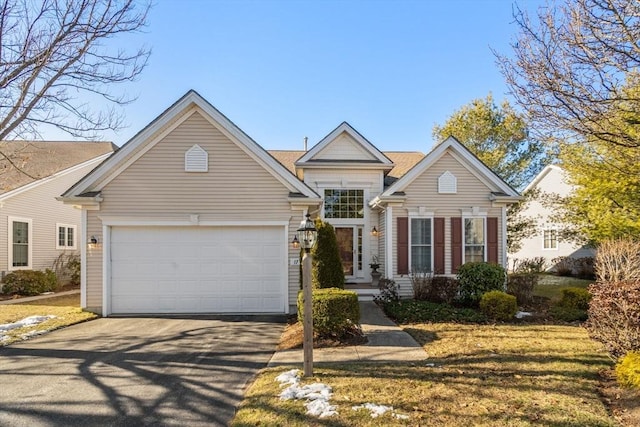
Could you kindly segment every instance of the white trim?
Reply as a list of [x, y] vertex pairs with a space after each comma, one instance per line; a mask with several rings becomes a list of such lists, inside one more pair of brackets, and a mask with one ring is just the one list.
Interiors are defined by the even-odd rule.
[[382, 164], [368, 164], [368, 168], [373, 168], [376, 166], [393, 166], [393, 162], [358, 132], [349, 124], [347, 122], [343, 122], [303, 155], [299, 160], [295, 162], [295, 166], [314, 166], [305, 164], [322, 151], [336, 139], [343, 132], [348, 134], [352, 138], [367, 152], [380, 162]]
[[77, 171], [82, 168], [89, 166], [95, 163], [99, 163], [111, 156], [112, 151], [79, 164], [63, 170], [51, 175], [20, 187], [0, 195], [0, 201], [4, 201], [4, 200], [35, 188], [57, 178]]
[[[77, 250], [77, 241], [78, 237], [77, 226], [76, 224], [72, 224], [56, 223], [56, 227], [55, 244], [57, 250]], [[59, 246], [59, 234], [60, 228], [65, 228], [65, 246]], [[67, 246], [68, 240], [68, 230], [73, 228], [73, 246]]]
[[[319, 197], [311, 188], [298, 179], [287, 169], [270, 155], [259, 145], [195, 91], [191, 90], [181, 98], [130, 140], [110, 158], [64, 193], [63, 198], [76, 196], [90, 190], [94, 186], [99, 183], [103, 186], [105, 180], [121, 172], [121, 165], [126, 164], [133, 158], [142, 155], [145, 150], [140, 148], [150, 144], [154, 145], [165, 134], [176, 127], [176, 122], [184, 121], [189, 116], [199, 110], [203, 112], [203, 116], [233, 142], [259, 163], [277, 179], [292, 191], [298, 192], [310, 198]], [[162, 130], [161, 135], [151, 138]]]
[[[558, 227], [556, 226], [545, 226], [540, 230], [542, 231], [541, 236], [542, 237], [541, 248], [544, 251], [552, 252], [557, 251], [559, 250]], [[555, 231], [556, 233], [555, 237], [556, 247], [554, 248], [545, 248], [545, 233], [548, 231]]]
[[87, 240], [86, 236], [87, 232], [87, 221], [88, 213], [86, 209], [81, 209], [81, 228], [79, 245], [80, 243], [81, 260], [80, 258], [81, 266], [80, 276], [81, 284], [80, 283], [81, 290], [81, 308], [84, 309], [87, 307]]
[[[8, 262], [7, 267], [8, 271], [25, 270], [29, 270], [33, 268], [33, 219], [29, 218], [12, 216], [7, 216], [8, 224], [8, 236], [7, 240], [8, 244]], [[28, 264], [27, 266], [21, 266], [13, 267], [13, 222], [20, 222], [28, 224]]]
[[386, 224], [385, 231], [385, 242], [386, 246], [385, 255], [386, 258], [385, 263], [385, 274], [387, 278], [392, 279], [394, 278], [393, 253], [393, 233], [394, 229], [393, 218], [393, 206], [387, 206], [385, 212], [385, 220]]
[[174, 219], [160, 219], [118, 216], [98, 215], [98, 219], [100, 219], [104, 225], [111, 226], [284, 226], [288, 224], [288, 221], [266, 221], [244, 220], [236, 220], [216, 221], [200, 220], [196, 223], [192, 222], [190, 216], [186, 216], [185, 220]]
[[102, 316], [105, 317], [111, 314], [111, 255], [111, 226], [103, 225], [102, 229], [103, 237], [102, 255], [103, 259], [102, 266], [103, 284], [102, 295], [103, 299], [102, 310]]
[[502, 225], [501, 223], [502, 233], [502, 248], [500, 258], [501, 256], [502, 263], [501, 265], [506, 269], [508, 269], [507, 242], [507, 208], [502, 206], [501, 213], [501, 217]]
[[284, 295], [284, 302], [283, 300], [285, 314], [290, 314], [289, 293], [289, 260], [290, 256], [289, 247], [290, 244], [289, 239], [289, 221], [283, 226], [284, 234], [284, 244], [285, 244], [283, 260], [283, 265], [281, 265], [283, 281]]
[[525, 193], [535, 187], [553, 170], [564, 172], [562, 168], [556, 165], [548, 165], [528, 184], [522, 192]]
[[404, 175], [382, 193], [379, 197], [382, 198], [390, 196], [399, 191], [403, 191], [416, 179], [436, 162], [449, 150], [453, 153], [457, 154], [465, 163], [469, 171], [484, 182], [517, 199], [519, 198], [518, 193], [500, 178], [490, 169], [453, 137], [449, 137], [429, 152], [426, 156]]
[[430, 259], [431, 271], [433, 274], [434, 268], [434, 217], [433, 213], [421, 214], [415, 214], [409, 213], [408, 218], [408, 236], [409, 240], [408, 247], [408, 261], [410, 265], [410, 272], [413, 272], [412, 259], [412, 219], [430, 219]]

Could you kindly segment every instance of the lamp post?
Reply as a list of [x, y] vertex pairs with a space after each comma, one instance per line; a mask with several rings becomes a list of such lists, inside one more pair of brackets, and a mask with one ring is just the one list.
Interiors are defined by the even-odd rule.
[[302, 221], [300, 227], [297, 231], [297, 239], [294, 238], [294, 248], [297, 244], [302, 246], [304, 252], [302, 260], [303, 290], [303, 297], [304, 301], [303, 308], [303, 328], [304, 334], [303, 347], [304, 359], [303, 364], [305, 377], [313, 376], [313, 328], [312, 305], [312, 290], [311, 279], [312, 259], [310, 252], [317, 240], [317, 231], [313, 222], [310, 218], [310, 214], [306, 213], [306, 220]]

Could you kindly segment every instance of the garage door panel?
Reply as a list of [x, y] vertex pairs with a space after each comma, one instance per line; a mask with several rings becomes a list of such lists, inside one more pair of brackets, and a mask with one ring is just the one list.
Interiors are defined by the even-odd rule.
[[113, 227], [111, 231], [111, 312], [117, 313], [281, 313], [285, 311], [287, 304], [287, 287], [285, 262], [287, 244], [283, 227]]

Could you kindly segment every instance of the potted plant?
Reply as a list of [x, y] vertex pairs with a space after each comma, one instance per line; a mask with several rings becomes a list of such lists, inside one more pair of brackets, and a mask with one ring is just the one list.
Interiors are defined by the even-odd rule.
[[372, 282], [372, 287], [378, 287], [379, 281], [382, 274], [377, 269], [381, 267], [379, 263], [377, 255], [373, 255], [370, 263]]

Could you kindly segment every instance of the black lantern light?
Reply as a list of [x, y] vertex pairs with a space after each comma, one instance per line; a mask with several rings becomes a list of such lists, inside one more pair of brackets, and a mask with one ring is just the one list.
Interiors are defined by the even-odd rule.
[[297, 248], [297, 244], [301, 245], [305, 252], [309, 253], [311, 249], [315, 244], [317, 240], [317, 230], [315, 227], [314, 223], [310, 218], [310, 214], [306, 213], [306, 220], [302, 220], [300, 227], [297, 231], [297, 235], [294, 239], [292, 243]]

